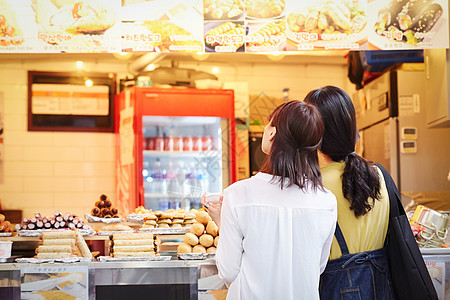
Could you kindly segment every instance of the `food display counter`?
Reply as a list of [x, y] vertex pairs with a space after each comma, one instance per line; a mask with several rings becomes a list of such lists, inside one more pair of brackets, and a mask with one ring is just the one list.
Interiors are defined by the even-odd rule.
[[198, 295], [198, 279], [201, 266], [215, 266], [215, 260], [192, 261], [174, 260], [169, 261], [108, 262], [32, 264], [26, 263], [8, 263], [0, 264], [0, 299], [21, 299], [21, 270], [31, 267], [36, 268], [62, 268], [82, 266], [87, 267], [88, 273], [88, 283], [89, 299], [123, 299], [126, 297], [134, 298], [151, 296], [160, 299], [197, 299]]

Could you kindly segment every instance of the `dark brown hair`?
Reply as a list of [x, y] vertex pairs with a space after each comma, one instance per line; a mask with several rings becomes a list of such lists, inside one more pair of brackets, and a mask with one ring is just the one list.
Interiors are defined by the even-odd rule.
[[306, 188], [308, 184], [315, 190], [318, 188], [322, 189], [322, 183], [320, 170], [318, 162], [317, 150], [321, 141], [324, 128], [323, 122], [320, 113], [315, 106], [299, 101], [295, 100], [283, 104], [277, 107], [269, 116], [270, 126], [276, 127], [276, 133], [272, 140], [272, 144], [268, 155], [261, 171], [275, 176], [279, 176], [279, 181], [281, 188], [296, 185], [302, 189]]
[[352, 102], [348, 94], [340, 88], [333, 86], [326, 86], [312, 91], [305, 97], [305, 102], [316, 105], [322, 115], [324, 121], [325, 129], [320, 150], [334, 161], [337, 162], [345, 161], [345, 167], [342, 176], [342, 188], [344, 197], [351, 203], [350, 207], [354, 212], [356, 217], [364, 215], [372, 209], [375, 200], [380, 198], [380, 182], [379, 175], [373, 163], [359, 156], [354, 152], [356, 143], [359, 138], [356, 121], [355, 110]]

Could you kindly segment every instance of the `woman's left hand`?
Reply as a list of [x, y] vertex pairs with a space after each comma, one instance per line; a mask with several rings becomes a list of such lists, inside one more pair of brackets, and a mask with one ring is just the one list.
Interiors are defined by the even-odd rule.
[[220, 228], [220, 219], [223, 196], [220, 196], [220, 198], [218, 202], [214, 202], [214, 203], [207, 201], [206, 196], [207, 195], [203, 193], [201, 202], [202, 204], [205, 208], [208, 213], [219, 228]]

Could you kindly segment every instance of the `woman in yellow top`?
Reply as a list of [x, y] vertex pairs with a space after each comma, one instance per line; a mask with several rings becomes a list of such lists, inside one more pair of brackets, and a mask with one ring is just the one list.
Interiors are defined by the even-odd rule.
[[390, 283], [389, 266], [384, 246], [389, 220], [389, 198], [382, 173], [373, 163], [366, 160], [355, 153], [355, 145], [359, 137], [356, 123], [355, 110], [352, 102], [348, 94], [338, 87], [326, 86], [310, 92], [305, 98], [305, 102], [316, 105], [321, 113], [325, 124], [325, 129], [322, 143], [320, 149], [325, 165], [321, 168], [323, 185], [334, 193], [337, 199], [338, 215], [338, 222], [330, 253], [330, 259], [324, 272], [321, 277], [320, 292], [321, 299], [393, 299], [393, 295]]

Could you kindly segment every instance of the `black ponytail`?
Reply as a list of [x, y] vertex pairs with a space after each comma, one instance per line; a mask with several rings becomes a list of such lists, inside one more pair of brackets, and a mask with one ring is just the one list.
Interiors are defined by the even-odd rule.
[[342, 176], [342, 188], [344, 197], [351, 202], [350, 208], [353, 210], [356, 217], [364, 215], [371, 210], [374, 204], [374, 200], [380, 198], [380, 185], [379, 174], [373, 163], [366, 160], [353, 152], [345, 158], [345, 167]]
[[323, 118], [325, 126], [324, 134], [320, 151], [330, 157], [333, 161], [338, 162], [345, 161], [345, 167], [342, 176], [342, 189], [344, 197], [350, 202], [350, 207], [354, 212], [356, 217], [363, 216], [372, 209], [375, 200], [380, 199], [380, 181], [378, 172], [374, 164], [357, 155], [354, 151], [359, 136], [356, 124], [356, 118], [353, 104], [347, 93], [338, 87], [330, 86], [326, 86], [312, 91], [305, 97], [305, 102], [313, 104], [317, 106]]

